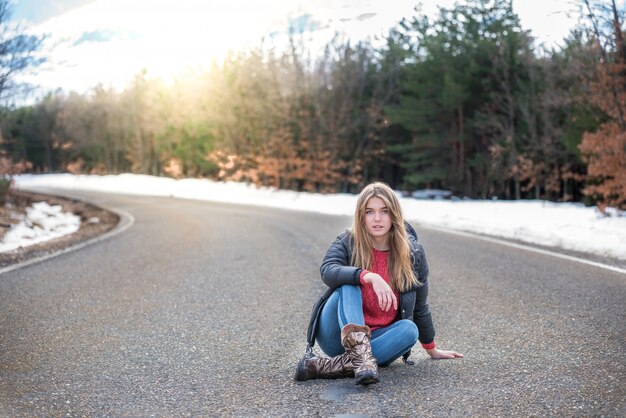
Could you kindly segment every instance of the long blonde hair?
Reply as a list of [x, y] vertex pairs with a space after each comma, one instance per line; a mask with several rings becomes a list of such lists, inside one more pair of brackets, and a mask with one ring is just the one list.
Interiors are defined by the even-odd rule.
[[385, 203], [392, 223], [389, 233], [389, 250], [388, 269], [390, 284], [393, 289], [400, 291], [408, 291], [412, 286], [419, 285], [418, 279], [413, 270], [409, 242], [399, 201], [395, 193], [387, 184], [380, 182], [374, 182], [365, 187], [358, 196], [351, 232], [354, 240], [351, 263], [355, 266], [368, 270], [372, 269], [373, 259], [373, 242], [372, 237], [365, 228], [365, 215], [368, 201], [374, 197], [378, 197]]

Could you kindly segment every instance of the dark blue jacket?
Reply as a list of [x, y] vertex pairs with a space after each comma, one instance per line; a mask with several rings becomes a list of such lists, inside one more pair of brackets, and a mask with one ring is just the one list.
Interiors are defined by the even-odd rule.
[[[425, 345], [434, 341], [435, 329], [427, 301], [428, 291], [428, 280], [429, 271], [423, 247], [418, 243], [417, 234], [411, 225], [405, 222], [412, 257], [413, 269], [421, 285], [413, 287], [407, 291], [400, 293], [399, 310], [402, 319], [411, 319], [417, 326], [419, 333], [419, 341]], [[360, 276], [362, 269], [350, 265], [353, 246], [353, 241], [351, 231], [345, 231], [331, 244], [324, 257], [320, 270], [322, 280], [331, 290], [345, 284], [360, 286]]]

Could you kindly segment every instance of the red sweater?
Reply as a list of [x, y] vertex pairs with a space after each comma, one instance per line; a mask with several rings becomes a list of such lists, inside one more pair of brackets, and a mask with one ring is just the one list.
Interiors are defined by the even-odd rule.
[[[393, 306], [386, 312], [379, 308], [378, 299], [372, 285], [363, 281], [363, 276], [371, 271], [363, 270], [360, 275], [362, 295], [362, 302], [365, 324], [369, 326], [371, 330], [386, 327], [390, 325], [399, 319], [398, 309]], [[381, 251], [374, 249], [374, 258], [371, 272], [379, 274], [389, 285], [388, 262], [388, 251]], [[434, 341], [429, 344], [422, 344], [423, 348], [428, 349], [434, 349], [436, 346]], [[400, 303], [399, 293], [394, 289], [394, 294], [398, 302], [398, 307]]]
[[[364, 269], [360, 276], [361, 280], [362, 302], [365, 324], [369, 326], [371, 330], [386, 327], [390, 325], [398, 319], [398, 309], [393, 307], [393, 303], [389, 310], [385, 312], [379, 306], [378, 299], [372, 285], [363, 281], [363, 276], [370, 271]], [[389, 284], [388, 263], [388, 252], [374, 249], [374, 257], [371, 272], [378, 274]], [[399, 303], [399, 293], [394, 289], [394, 293]]]

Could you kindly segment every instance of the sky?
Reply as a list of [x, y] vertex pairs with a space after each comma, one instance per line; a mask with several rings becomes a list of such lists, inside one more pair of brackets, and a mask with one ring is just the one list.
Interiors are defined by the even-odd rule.
[[[535, 200], [503, 201], [469, 200], [423, 200], [401, 197], [400, 202], [405, 218], [425, 227], [482, 234], [533, 244], [581, 252], [621, 260], [618, 264], [623, 266], [626, 261], [626, 216], [601, 216], [596, 207], [586, 207], [580, 203], [558, 203]], [[159, 196], [262, 206], [282, 209], [323, 213], [331, 215], [353, 216], [357, 196], [352, 194], [322, 194], [290, 191], [231, 182], [217, 182], [206, 179], [175, 179], [143, 175], [127, 174], [101, 176], [93, 175], [51, 174], [47, 175], [21, 175], [15, 177], [17, 189], [45, 187], [66, 190], [88, 190], [106, 193]], [[12, 235], [9, 230], [10, 241], [0, 242], [0, 252], [10, 249], [10, 245], [26, 245], [30, 239]], [[626, 274], [626, 269], [614, 266], [619, 271]], [[69, 221], [59, 220], [60, 228]]]
[[[49, 61], [34, 74], [24, 76], [23, 80], [39, 85], [43, 91], [59, 88], [82, 92], [100, 83], [120, 89], [142, 69], [146, 69], [149, 75], [171, 80], [190, 69], [206, 69], [214, 59], [221, 60], [229, 50], [259, 45], [261, 38], [267, 43], [284, 47], [290, 27], [302, 32], [304, 38], [312, 46], [324, 44], [337, 30], [354, 41], [383, 35], [402, 18], [413, 16], [417, 0], [256, 0], [14, 0], [14, 19], [27, 23], [35, 34], [48, 34], [43, 50]], [[513, 7], [520, 17], [523, 28], [530, 29], [538, 41], [548, 46], [558, 45], [576, 23], [578, 18], [573, 0], [514, 0]], [[434, 17], [438, 6], [450, 7], [454, 0], [423, 1], [422, 12]]]

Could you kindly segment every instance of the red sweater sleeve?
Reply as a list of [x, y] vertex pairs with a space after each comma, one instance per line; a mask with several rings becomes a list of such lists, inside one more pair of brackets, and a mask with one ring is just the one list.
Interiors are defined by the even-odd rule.
[[422, 344], [422, 347], [427, 350], [436, 348], [436, 345], [434, 341], [428, 344]]
[[364, 276], [370, 271], [363, 269], [361, 273], [360, 274], [360, 284], [363, 285], [365, 284], [364, 280]]

